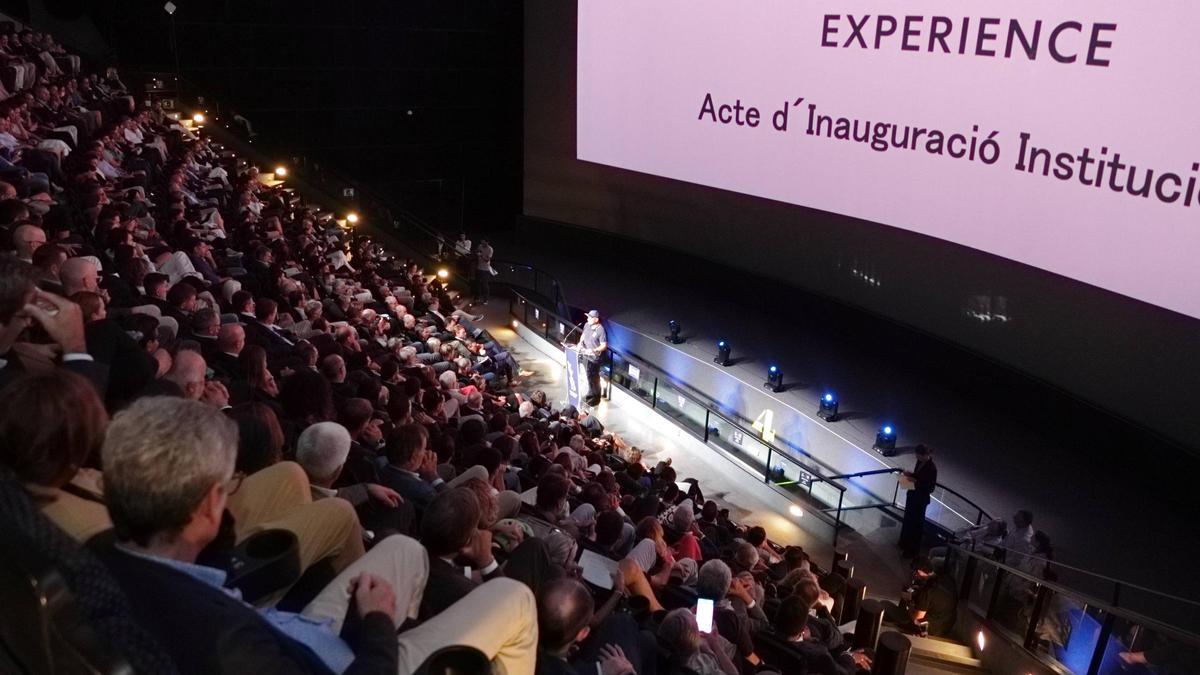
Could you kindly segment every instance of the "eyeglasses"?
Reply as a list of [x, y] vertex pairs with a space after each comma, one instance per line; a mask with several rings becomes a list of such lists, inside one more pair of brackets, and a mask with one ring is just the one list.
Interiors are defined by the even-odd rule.
[[226, 483], [226, 495], [231, 496], [239, 490], [246, 476], [245, 472], [240, 471], [236, 471]]

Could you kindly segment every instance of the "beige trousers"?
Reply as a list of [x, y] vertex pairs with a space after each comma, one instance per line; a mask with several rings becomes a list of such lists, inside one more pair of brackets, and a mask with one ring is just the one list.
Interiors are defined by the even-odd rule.
[[230, 496], [227, 507], [236, 520], [235, 530], [238, 542], [259, 531], [270, 529], [285, 529], [295, 533], [299, 542], [301, 568], [305, 569], [324, 558], [333, 557], [334, 570], [341, 571], [365, 554], [361, 526], [353, 506], [341, 499], [325, 499], [313, 503], [308, 477], [297, 463], [284, 461], [273, 465], [246, 477], [238, 489]]
[[[532, 675], [535, 669], [538, 634], [534, 594], [523, 584], [512, 579], [500, 578], [485, 583], [438, 615], [398, 636], [400, 675], [414, 672], [430, 656], [440, 648], [459, 645], [474, 647], [491, 659], [496, 672], [511, 675]], [[428, 558], [424, 547], [416, 540], [400, 535], [394, 535], [379, 542], [370, 552], [341, 572], [304, 610], [304, 615], [333, 620], [333, 629], [339, 632], [350, 601], [348, 589], [352, 579], [364, 572], [376, 575], [391, 583], [396, 593], [398, 615], [417, 616], [428, 574]]]

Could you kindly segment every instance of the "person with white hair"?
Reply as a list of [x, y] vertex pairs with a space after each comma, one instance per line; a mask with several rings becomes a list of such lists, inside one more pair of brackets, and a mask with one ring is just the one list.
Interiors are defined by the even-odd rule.
[[669, 611], [659, 624], [658, 637], [669, 650], [673, 661], [700, 675], [738, 675], [738, 670], [727, 655], [725, 646], [729, 643], [718, 634], [710, 631], [702, 633], [698, 627], [695, 615], [685, 607]]
[[300, 434], [296, 446], [296, 460], [308, 477], [313, 500], [339, 498], [347, 501], [357, 509], [365, 528], [378, 531], [402, 533], [408, 532], [413, 520], [413, 512], [396, 490], [374, 483], [361, 483], [335, 488], [334, 484], [341, 475], [352, 444], [351, 434], [343, 425], [333, 422], [319, 422], [308, 427]]
[[[696, 587], [698, 597], [715, 600], [714, 624], [720, 635], [736, 646], [739, 657], [757, 666], [761, 661], [754, 651], [753, 634], [755, 630], [766, 626], [765, 616], [748, 616], [747, 608], [758, 609], [757, 615], [763, 614], [761, 608], [756, 607], [744, 579], [734, 577], [728, 565], [720, 559], [713, 559], [704, 563], [699, 569]], [[735, 598], [743, 602], [741, 607], [731, 601]]]
[[536, 406], [532, 401], [524, 400], [518, 405], [518, 417], [523, 420], [526, 419], [531, 418], [536, 410]]
[[[192, 401], [169, 397], [142, 398], [113, 418], [101, 451], [105, 468], [105, 492], [118, 542], [97, 552], [128, 597], [134, 617], [154, 635], [177, 663], [189, 663], [197, 672], [357, 672], [361, 673], [414, 672], [433, 652], [448, 645], [466, 645], [478, 649], [507, 673], [532, 673], [535, 667], [537, 638], [536, 607], [532, 593], [521, 583], [507, 578], [490, 581], [424, 624], [396, 635], [396, 625], [406, 617], [415, 617], [430, 567], [423, 545], [399, 534], [380, 541], [370, 552], [335, 577], [299, 615], [274, 609], [258, 610], [242, 601], [238, 591], [225, 587], [226, 572], [195, 563], [199, 553], [217, 537], [229, 494], [238, 488], [233, 481], [238, 442], [237, 426], [217, 410]], [[351, 606], [356, 612], [356, 629], [343, 640], [341, 629]]]

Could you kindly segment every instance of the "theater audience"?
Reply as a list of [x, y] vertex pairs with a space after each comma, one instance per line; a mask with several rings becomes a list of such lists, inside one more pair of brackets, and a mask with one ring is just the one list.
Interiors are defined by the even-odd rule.
[[[155, 397], [138, 400], [113, 420], [103, 447], [108, 502], [118, 541], [100, 554], [131, 600], [135, 614], [147, 625], [186, 672], [252, 672], [263, 668], [291, 672], [412, 672], [431, 653], [445, 644], [471, 644], [516, 673], [531, 669], [536, 634], [533, 595], [518, 582], [493, 581], [464, 603], [459, 616], [427, 623], [395, 636], [397, 622], [414, 613], [427, 567], [419, 543], [400, 536], [389, 537], [335, 579], [298, 615], [276, 610], [257, 611], [240, 601], [237, 592], [223, 587], [225, 572], [195, 564], [196, 557], [217, 535], [233, 477], [237, 440], [236, 427], [210, 406], [180, 399]], [[504, 625], [492, 623], [488, 632], [477, 629], [490, 616], [504, 619]], [[346, 620], [356, 624], [352, 632], [341, 631]], [[473, 611], [478, 618], [470, 622], [461, 621]]]
[[[29, 96], [0, 100], [0, 146], [21, 156], [1, 171], [0, 225], [0, 471], [52, 523], [78, 542], [91, 541], [129, 603], [127, 615], [157, 642], [179, 672], [414, 672], [435, 650], [452, 644], [474, 647], [507, 673], [655, 673], [655, 637], [670, 656], [666, 670], [730, 675], [765, 666], [754, 641], [773, 624], [818, 673], [870, 667], [864, 656], [848, 651], [828, 613], [834, 599], [816, 584], [825, 577], [799, 548], [777, 549], [762, 527], [741, 527], [693, 481], [681, 487], [669, 461], [650, 467], [593, 415], [520, 390], [518, 361], [466, 311], [467, 300], [414, 261], [395, 258], [367, 234], [339, 226], [328, 209], [261, 176], [203, 133], [174, 121], [115, 78], [86, 75], [48, 39], [20, 37], [22, 51], [5, 65], [29, 76]], [[291, 531], [308, 588], [296, 614], [274, 607], [288, 584], [251, 607], [226, 585], [230, 572], [208, 555], [268, 530]], [[905, 626], [943, 635], [954, 622], [940, 577], [922, 564]], [[1002, 546], [1024, 557], [1036, 551], [1031, 514], [1019, 512]], [[715, 632], [701, 634], [692, 613], [698, 596], [716, 601]], [[453, 250], [470, 257], [473, 247], [463, 234]], [[604, 570], [578, 578], [598, 558]], [[479, 271], [492, 251], [481, 241]], [[475, 289], [480, 303], [490, 295], [485, 282]], [[332, 581], [311, 582], [326, 567]], [[8, 47], [0, 34], [0, 67]]]

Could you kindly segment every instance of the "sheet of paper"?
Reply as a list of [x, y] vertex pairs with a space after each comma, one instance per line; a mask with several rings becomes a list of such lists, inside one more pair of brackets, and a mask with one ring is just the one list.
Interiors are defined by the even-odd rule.
[[618, 562], [589, 550], [584, 549], [578, 563], [582, 568], [584, 580], [600, 588], [611, 590], [613, 586], [612, 573], [618, 571]]

